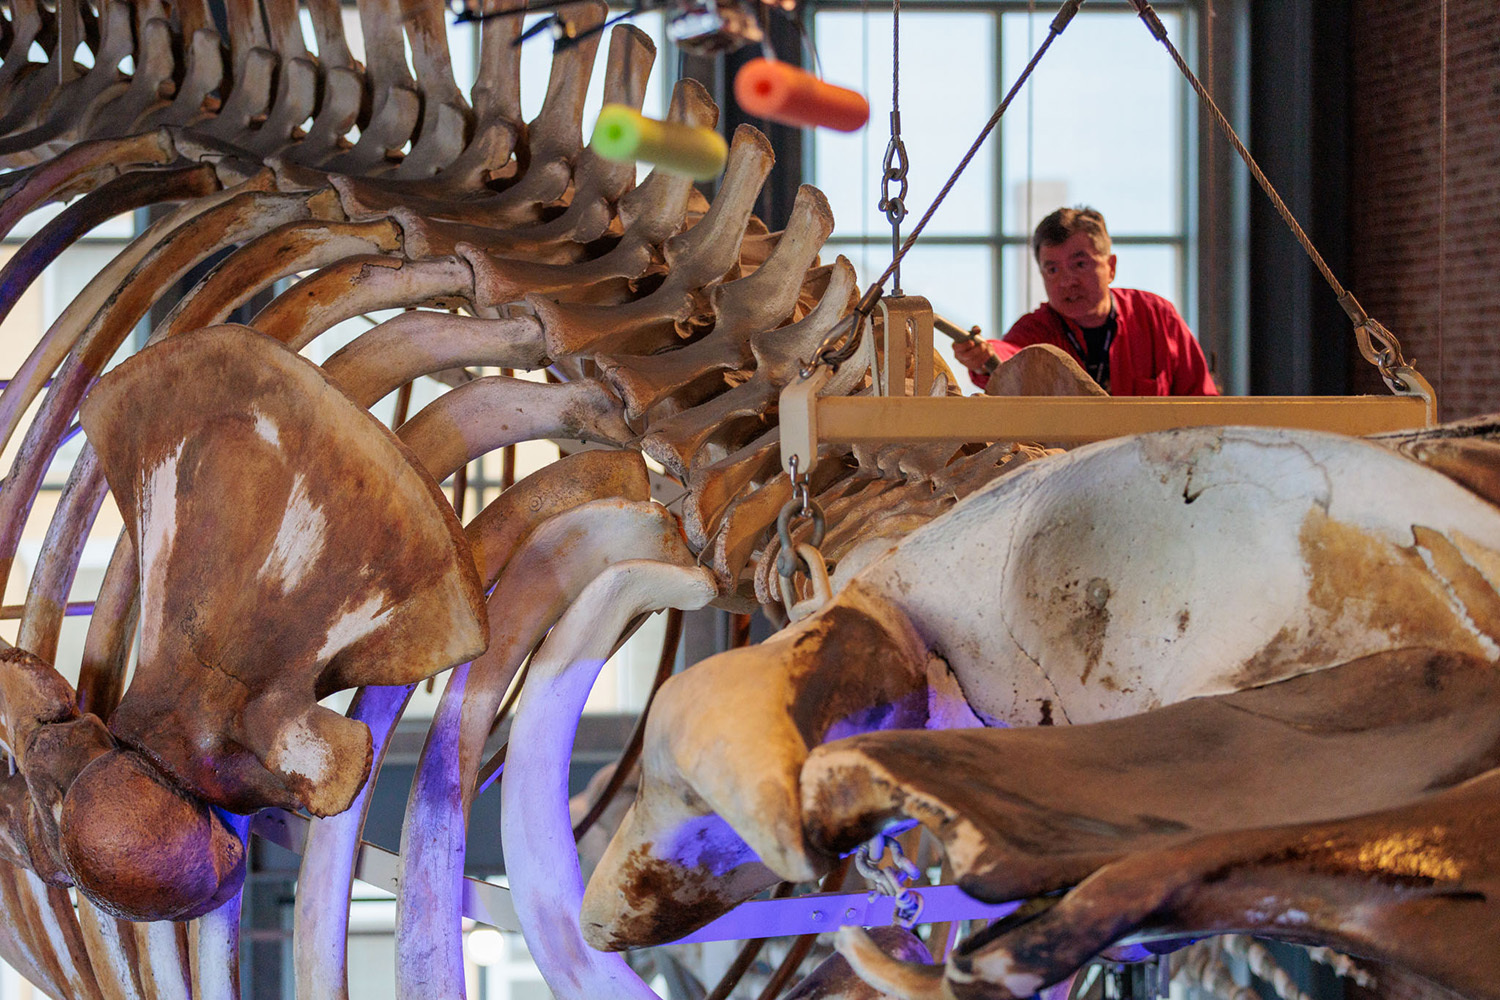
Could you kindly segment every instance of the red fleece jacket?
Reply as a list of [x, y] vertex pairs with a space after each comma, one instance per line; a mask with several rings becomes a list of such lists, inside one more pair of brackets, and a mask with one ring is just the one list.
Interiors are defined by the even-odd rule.
[[[1117, 321], [1116, 334], [1110, 349], [1110, 395], [1123, 396], [1218, 395], [1199, 344], [1173, 305], [1163, 297], [1139, 289], [1111, 288]], [[1050, 344], [1068, 352], [1083, 367], [1085, 363], [1064, 332], [1065, 325], [1070, 326], [1079, 344], [1083, 342], [1082, 331], [1046, 303], [1019, 319], [1001, 340], [988, 341], [1004, 362], [1024, 347], [1039, 343]], [[973, 383], [982, 388], [988, 383], [988, 375], [970, 373]]]

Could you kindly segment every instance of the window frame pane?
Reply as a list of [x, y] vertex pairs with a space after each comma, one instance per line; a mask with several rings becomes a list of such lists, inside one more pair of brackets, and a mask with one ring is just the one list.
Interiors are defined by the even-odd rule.
[[[1119, 247], [1160, 247], [1175, 260], [1175, 294], [1169, 296], [1195, 331], [1198, 314], [1197, 252], [1199, 135], [1196, 99], [1163, 50], [1161, 58], [1170, 71], [1174, 96], [1168, 125], [1176, 144], [1173, 161], [1171, 224], [1154, 233], [1123, 231], [1111, 234]], [[926, 231], [911, 253], [920, 254], [923, 248], [982, 246], [991, 250], [992, 270], [989, 316], [947, 316], [961, 325], [979, 324], [987, 337], [1000, 337], [1021, 314], [1036, 306], [1017, 294], [1014, 265], [1005, 266], [1018, 249], [1029, 255], [1029, 232], [1005, 232], [1005, 197], [1001, 184], [993, 184], [988, 230], [958, 234]], [[902, 12], [973, 14], [983, 12], [993, 15], [994, 53], [1005, 53], [1006, 15], [1034, 13], [1039, 43], [1059, 6], [1055, 3], [1028, 4], [1025, 0], [902, 0]], [[862, 219], [842, 221], [835, 212], [836, 228], [829, 242], [829, 253], [842, 253], [854, 260], [863, 280], [867, 271], [877, 274], [892, 257], [890, 229], [868, 225], [869, 208]], [[832, 82], [864, 89], [872, 104], [871, 124], [864, 131], [863, 145], [883, 152], [889, 133], [886, 117], [873, 111], [878, 103], [889, 104], [889, 66], [877, 66], [866, 59], [859, 79], [836, 79]], [[1164, 0], [1153, 5], [1169, 22], [1169, 31], [1191, 66], [1196, 49], [1184, 40], [1195, 38], [1202, 0]], [[888, 26], [890, 7], [861, 0], [804, 0], [806, 22], [815, 46], [819, 46], [818, 15], [833, 12], [878, 15]], [[971, 165], [985, 163], [992, 178], [1004, 178], [1006, 147], [1001, 135], [992, 134]], [[833, 181], [819, 177], [817, 137], [803, 146], [803, 176], [815, 183]], [[993, 107], [1013, 81], [1001, 78], [998, 57], [989, 63], [996, 71], [974, 86], [991, 91]], [[879, 199], [879, 158], [875, 170], [857, 175], [866, 202]], [[929, 204], [915, 196], [907, 201], [908, 216], [900, 229], [904, 240]], [[904, 89], [901, 107], [905, 134], [911, 132], [909, 122], [922, 112], [907, 101]], [[910, 74], [907, 39], [903, 37], [902, 74]], [[1108, 4], [1107, 14], [1131, 13], [1124, 5]], [[913, 294], [925, 294], [922, 288], [913, 286], [902, 289]], [[859, 41], [873, 29], [874, 17]], [[944, 177], [952, 165], [942, 166]], [[1130, 288], [1128, 275], [1121, 283]]]

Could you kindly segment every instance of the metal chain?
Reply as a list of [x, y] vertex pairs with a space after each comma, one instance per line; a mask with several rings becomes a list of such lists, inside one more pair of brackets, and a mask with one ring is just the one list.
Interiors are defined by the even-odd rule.
[[[997, 124], [1046, 51], [1076, 14], [1083, 0], [1067, 0], [1049, 26], [1049, 33], [1011, 88], [938, 193], [909, 236], [905, 239], [891, 264], [873, 284], [872, 293], [882, 286], [892, 275], [959, 178]], [[869, 306], [873, 309], [874, 301], [880, 297], [877, 293]]]
[[812, 528], [809, 543], [816, 550], [822, 543], [826, 529], [824, 514], [820, 506], [811, 498], [809, 476], [798, 469], [798, 457], [794, 454], [789, 460], [789, 475], [793, 489], [793, 496], [782, 508], [777, 519], [777, 529], [780, 548], [777, 558], [777, 573], [788, 585], [798, 571], [811, 576], [811, 569], [798, 551], [792, 535], [793, 520], [811, 520]]
[[[921, 895], [903, 884], [917, 878], [921, 874], [915, 863], [906, 857], [897, 840], [881, 832], [857, 849], [854, 855], [856, 868], [860, 875], [874, 887], [875, 893], [893, 898], [893, 921], [908, 930], [918, 922], [923, 906]], [[888, 850], [891, 861], [891, 867], [880, 867], [878, 862]]]
[[[902, 138], [899, 99], [900, 71], [900, 0], [893, 0], [892, 13], [893, 17], [892, 108], [890, 115], [891, 137], [884, 156], [880, 200], [877, 207], [885, 214], [892, 227], [893, 281], [893, 295], [902, 296], [899, 260], [901, 243], [900, 232], [901, 224], [908, 213], [905, 201], [908, 191], [909, 158]], [[893, 184], [898, 186], [893, 194], [892, 189]]]

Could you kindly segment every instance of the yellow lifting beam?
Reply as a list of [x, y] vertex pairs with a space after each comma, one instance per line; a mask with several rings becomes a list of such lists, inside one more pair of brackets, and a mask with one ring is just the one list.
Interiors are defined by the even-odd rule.
[[[990, 396], [944, 397], [902, 395], [906, 357], [931, 358], [934, 321], [929, 303], [918, 295], [880, 300], [882, 345], [874, 395], [819, 398], [818, 394], [833, 372], [825, 365], [817, 365], [782, 389], [779, 410], [783, 467], [807, 475], [815, 464], [818, 443], [881, 445], [891, 443], [1029, 441], [1074, 445], [1121, 436], [1187, 427], [1243, 425], [1309, 429], [1355, 436], [1420, 428], [1435, 424], [1435, 396], [1418, 374], [1412, 395], [1311, 397], [1100, 397]], [[931, 379], [927, 371], [918, 371], [918, 386]], [[938, 329], [953, 326], [938, 318]], [[889, 337], [893, 329], [906, 336]]]

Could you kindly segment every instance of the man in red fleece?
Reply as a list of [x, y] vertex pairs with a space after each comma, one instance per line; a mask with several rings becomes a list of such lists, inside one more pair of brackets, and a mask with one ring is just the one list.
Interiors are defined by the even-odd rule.
[[992, 357], [1005, 361], [1026, 346], [1048, 343], [1067, 352], [1112, 396], [1218, 395], [1199, 344], [1173, 305], [1162, 297], [1146, 291], [1111, 287], [1117, 264], [1102, 214], [1088, 207], [1059, 209], [1040, 221], [1031, 245], [1042, 275], [1048, 302], [1018, 320], [1001, 340], [955, 343], [954, 354], [980, 388], [989, 382], [984, 368]]

